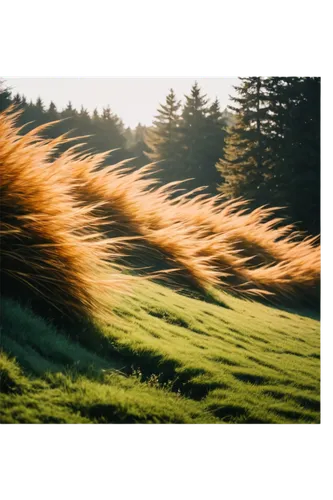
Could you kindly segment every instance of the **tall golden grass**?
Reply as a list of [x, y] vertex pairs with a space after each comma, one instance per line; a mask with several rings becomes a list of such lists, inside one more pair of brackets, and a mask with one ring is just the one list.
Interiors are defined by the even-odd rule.
[[[223, 201], [221, 196], [209, 197], [194, 193], [174, 194], [181, 186], [181, 182], [157, 188], [148, 176], [154, 165], [148, 165], [140, 170], [130, 172], [123, 163], [98, 170], [104, 157], [91, 155], [82, 158], [75, 152], [69, 152], [68, 161], [74, 178], [80, 187], [80, 192], [83, 199], [95, 202], [102, 199], [105, 203], [100, 211], [112, 216], [114, 234], [132, 234], [139, 238], [149, 261], [152, 248], [159, 252], [160, 258], [182, 272], [182, 276], [198, 287], [204, 289], [210, 286], [221, 286], [226, 290], [236, 294], [269, 296], [278, 300], [285, 299], [298, 300], [302, 298], [312, 301], [319, 298], [320, 264], [320, 247], [317, 243], [318, 237], [306, 237], [289, 225], [280, 225], [284, 220], [273, 215], [278, 208], [260, 208], [249, 212], [246, 200]], [[133, 250], [138, 251], [137, 243]]]
[[17, 114], [11, 110], [0, 116], [0, 147], [3, 274], [22, 284], [28, 285], [48, 298], [51, 303], [83, 313], [89, 313], [101, 307], [101, 299], [108, 290], [121, 291], [131, 277], [121, 272], [120, 263], [126, 253], [131, 264], [135, 258], [149, 268], [152, 262], [157, 262], [160, 270], [173, 269], [174, 281], [187, 281], [202, 291], [216, 285], [227, 291], [244, 296], [264, 296], [276, 300], [317, 300], [319, 296], [320, 264], [320, 247], [316, 238], [303, 235], [274, 215], [276, 209], [262, 207], [251, 212], [244, 200], [225, 201], [221, 196], [207, 197], [198, 192], [182, 193], [180, 182], [160, 187], [149, 176], [155, 165], [148, 165], [138, 170], [131, 169], [126, 162], [102, 168], [108, 153], [98, 154], [82, 153], [77, 146], [71, 147], [64, 153], [56, 155], [57, 147], [68, 140], [65, 136], [50, 140], [40, 137], [45, 125], [22, 136], [15, 125]]
[[39, 134], [46, 126], [39, 127], [24, 135], [14, 125], [19, 113], [6, 112], [0, 116], [1, 234], [1, 273], [3, 293], [9, 292], [16, 295], [24, 293], [39, 297], [48, 302], [51, 306], [69, 314], [89, 315], [106, 307], [106, 299], [111, 291], [116, 293], [125, 289], [129, 276], [123, 275], [117, 266], [112, 263], [119, 255], [126, 242], [121, 239], [107, 239], [99, 229], [102, 222], [94, 215], [95, 205], [80, 202], [74, 194], [74, 186], [69, 182], [65, 182], [57, 167], [58, 161], [51, 160], [57, 147], [67, 139], [63, 137], [52, 140], [43, 139]]

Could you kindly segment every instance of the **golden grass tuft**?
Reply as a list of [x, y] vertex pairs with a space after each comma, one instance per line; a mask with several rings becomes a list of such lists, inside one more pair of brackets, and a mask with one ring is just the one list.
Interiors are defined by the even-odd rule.
[[131, 234], [139, 238], [133, 251], [137, 252], [140, 243], [146, 253], [146, 264], [153, 258], [152, 248], [159, 255], [160, 261], [179, 271], [180, 275], [198, 288], [205, 289], [212, 286], [221, 286], [224, 290], [244, 296], [264, 296], [276, 301], [297, 301], [304, 298], [307, 302], [317, 301], [319, 297], [320, 269], [320, 246], [316, 244], [318, 237], [305, 237], [290, 225], [282, 225], [283, 219], [273, 216], [278, 209], [263, 207], [249, 212], [246, 200], [224, 201], [221, 196], [209, 197], [196, 193], [178, 194], [174, 192], [181, 187], [181, 182], [159, 187], [148, 176], [154, 166], [150, 165], [132, 172], [122, 163], [99, 170], [104, 155], [81, 158], [74, 153], [69, 153], [68, 164], [83, 199], [93, 201], [104, 200], [100, 214], [111, 215], [115, 225], [110, 229], [117, 234]]
[[53, 307], [71, 315], [76, 314], [87, 316], [95, 312], [101, 312], [106, 307], [106, 299], [111, 292], [116, 293], [124, 290], [130, 277], [121, 274], [119, 268], [111, 263], [120, 255], [125, 243], [122, 239], [108, 239], [98, 230], [102, 222], [93, 213], [97, 206], [80, 202], [75, 195], [73, 184], [65, 181], [58, 168], [61, 157], [54, 161], [52, 159], [58, 146], [67, 139], [63, 137], [52, 140], [42, 139], [40, 133], [46, 126], [39, 127], [24, 135], [20, 135], [15, 123], [18, 113], [7, 112], [0, 115], [1, 237], [1, 269], [2, 291], [16, 296], [24, 295], [39, 298], [46, 301]]
[[225, 201], [221, 196], [207, 197], [197, 192], [181, 193], [181, 181], [160, 187], [149, 176], [155, 165], [148, 165], [135, 171], [124, 162], [104, 168], [102, 165], [108, 153], [99, 154], [81, 153], [78, 146], [71, 147], [64, 153], [56, 155], [57, 147], [68, 140], [65, 136], [50, 140], [41, 138], [40, 133], [46, 126], [39, 127], [23, 136], [15, 126], [16, 113], [8, 112], [0, 116], [0, 144], [2, 239], [2, 271], [11, 285], [20, 283], [43, 295], [52, 305], [86, 314], [101, 309], [110, 290], [116, 292], [123, 290], [131, 276], [121, 272], [121, 263], [127, 253], [127, 264], [146, 267], [146, 273], [151, 276], [154, 266], [160, 271], [172, 271], [171, 277], [177, 284], [186, 282], [204, 291], [216, 285], [228, 292], [248, 297], [261, 296], [277, 301], [296, 300], [318, 301], [319, 295], [320, 267], [320, 247], [316, 238], [306, 237], [274, 215], [277, 209], [262, 207], [251, 212], [244, 200]]

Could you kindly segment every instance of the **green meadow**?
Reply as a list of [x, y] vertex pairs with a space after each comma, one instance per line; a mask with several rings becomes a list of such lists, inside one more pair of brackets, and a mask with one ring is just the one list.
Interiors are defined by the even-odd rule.
[[122, 298], [109, 320], [60, 328], [33, 313], [30, 309], [8, 299], [1, 299], [2, 317], [0, 371], [0, 422], [5, 423], [293, 423], [320, 423], [320, 335], [319, 318], [312, 312], [281, 309], [221, 294], [210, 300], [182, 295], [163, 286], [147, 282], [138, 284], [131, 295]]

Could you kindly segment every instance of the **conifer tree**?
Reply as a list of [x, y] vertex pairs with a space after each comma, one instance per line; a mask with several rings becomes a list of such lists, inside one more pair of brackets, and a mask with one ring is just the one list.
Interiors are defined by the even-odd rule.
[[39, 96], [36, 101], [36, 106], [37, 110], [41, 112], [42, 114], [44, 111], [44, 104], [41, 98]]
[[267, 103], [267, 84], [266, 79], [259, 77], [240, 78], [241, 84], [235, 88], [238, 95], [230, 99], [237, 105], [228, 107], [236, 113], [235, 124], [230, 128], [226, 144], [224, 155], [217, 164], [217, 168], [221, 173], [223, 180], [220, 190], [229, 197], [235, 197], [242, 196], [248, 199], [254, 199], [257, 204], [264, 203], [267, 196], [265, 184], [267, 179], [271, 174], [271, 159], [269, 151], [267, 138], [270, 132], [269, 109]]
[[320, 232], [320, 78], [304, 77], [271, 77], [267, 78], [254, 77], [241, 79], [241, 85], [236, 88], [238, 96], [231, 99], [238, 105], [229, 107], [236, 112], [237, 122], [230, 128], [226, 143], [225, 156], [218, 162], [217, 167], [222, 176], [221, 191], [229, 197], [241, 196], [253, 200], [254, 207], [263, 204], [278, 205], [286, 208], [282, 214], [298, 224], [299, 228], [315, 233]]
[[224, 150], [226, 134], [227, 117], [221, 112], [217, 97], [208, 109], [205, 135], [205, 141], [203, 145], [205, 153], [205, 164], [203, 172], [203, 178], [199, 180], [204, 184], [208, 185], [211, 193], [215, 193], [220, 182], [220, 176], [215, 166], [218, 160], [224, 156]]
[[1, 112], [7, 108], [12, 102], [12, 95], [10, 89], [6, 87], [5, 82], [1, 80], [0, 81], [0, 112]]
[[57, 110], [56, 106], [53, 101], [51, 101], [47, 112], [48, 118], [50, 121], [57, 120], [59, 116]]
[[277, 204], [285, 205], [289, 214], [294, 221], [298, 221], [300, 227], [314, 233], [320, 233], [320, 91], [320, 78], [310, 77], [272, 77], [269, 83], [269, 101], [272, 124], [270, 142], [273, 164], [273, 175], [270, 180], [270, 194]]
[[[162, 177], [168, 181], [175, 180], [179, 176], [178, 169], [179, 165], [180, 119], [179, 111], [181, 105], [177, 98], [172, 88], [166, 98], [166, 103], [159, 106], [157, 115], [152, 126], [145, 135], [146, 153], [147, 157], [152, 161], [163, 161], [159, 168], [162, 170]], [[137, 127], [136, 135], [140, 132]]]
[[95, 108], [93, 112], [92, 119], [97, 122], [99, 119], [100, 118], [97, 108]]
[[13, 103], [16, 107], [20, 107], [21, 105], [21, 97], [19, 93], [18, 93], [14, 95], [13, 99]]
[[126, 148], [130, 150], [135, 143], [135, 134], [130, 127], [126, 127], [126, 128], [124, 131], [123, 135], [126, 141]]
[[207, 138], [207, 119], [208, 111], [206, 95], [202, 95], [201, 90], [197, 82], [195, 82], [191, 89], [190, 95], [185, 97], [185, 102], [182, 114], [181, 130], [182, 134], [182, 147], [181, 162], [184, 169], [183, 176], [194, 179], [190, 187], [197, 187], [202, 185], [202, 181], [205, 176], [205, 171], [206, 147], [205, 142]]

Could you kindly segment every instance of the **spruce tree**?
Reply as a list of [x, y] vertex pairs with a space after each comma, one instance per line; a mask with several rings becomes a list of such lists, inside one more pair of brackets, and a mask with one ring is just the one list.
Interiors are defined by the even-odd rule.
[[218, 162], [217, 167], [222, 176], [221, 191], [229, 197], [241, 196], [253, 200], [253, 206], [264, 204], [286, 207], [282, 215], [286, 216], [300, 228], [318, 234], [320, 227], [320, 78], [304, 77], [241, 78], [241, 85], [236, 88], [238, 96], [231, 99], [238, 105], [229, 107], [236, 113], [237, 122], [230, 128], [226, 143], [225, 156]]
[[[173, 89], [172, 88], [166, 98], [166, 104], [161, 104], [158, 109], [158, 113], [154, 120], [153, 125], [145, 134], [146, 156], [152, 161], [164, 161], [159, 167], [163, 174], [159, 174], [166, 181], [171, 181], [180, 178], [179, 170], [179, 158], [180, 130], [179, 126], [180, 122], [180, 117], [179, 112], [181, 104], [177, 99]], [[136, 136], [139, 132], [137, 127]]]
[[205, 154], [204, 156], [205, 164], [203, 172], [203, 176], [200, 180], [202, 185], [208, 185], [209, 189], [211, 193], [216, 193], [218, 185], [220, 182], [220, 176], [215, 166], [218, 160], [224, 156], [224, 152], [226, 133], [227, 117], [223, 115], [220, 109], [220, 105], [217, 97], [208, 109], [205, 134], [204, 133], [205, 141], [203, 145]]
[[[57, 110], [55, 103], [51, 100], [49, 107], [46, 112], [45, 112], [43, 117], [44, 123], [51, 122], [55, 122], [59, 120], [60, 119], [60, 115]], [[55, 138], [60, 135], [62, 134], [64, 125], [60, 122], [59, 123], [53, 124], [52, 127], [48, 127], [43, 134], [49, 137]]]
[[13, 103], [17, 109], [18, 108], [21, 106], [21, 97], [19, 93], [18, 93], [14, 95], [13, 99]]
[[234, 87], [238, 95], [230, 99], [237, 105], [228, 107], [236, 113], [235, 124], [229, 129], [224, 156], [217, 164], [217, 168], [222, 176], [223, 182], [219, 189], [229, 197], [235, 197], [242, 196], [248, 199], [253, 199], [256, 205], [264, 203], [267, 198], [266, 185], [267, 178], [271, 177], [271, 158], [267, 138], [270, 133], [269, 109], [267, 103], [267, 84], [266, 79], [259, 77], [240, 78], [241, 85]]
[[97, 108], [95, 108], [93, 112], [92, 119], [95, 122], [97, 122], [100, 118]]
[[88, 110], [82, 106], [81, 107], [79, 114], [80, 119], [85, 120], [90, 120], [90, 116]]
[[51, 101], [47, 112], [47, 118], [51, 121], [57, 120], [59, 116], [56, 106], [53, 101]]
[[181, 161], [183, 178], [193, 178], [193, 181], [188, 185], [193, 188], [201, 186], [205, 183], [206, 147], [206, 140], [208, 136], [208, 127], [207, 116], [209, 111], [207, 105], [208, 101], [206, 95], [202, 95], [201, 90], [197, 82], [195, 82], [191, 89], [190, 95], [185, 96], [185, 102], [182, 114], [181, 128], [182, 140]]
[[[110, 106], [106, 106], [102, 111], [101, 117], [98, 116], [97, 111], [93, 113], [93, 118], [92, 122], [93, 126], [93, 137], [90, 138], [88, 142], [96, 151], [103, 151], [120, 148], [123, 149], [126, 145], [126, 140], [123, 134], [124, 130], [124, 127], [122, 122], [118, 116], [112, 112]], [[116, 162], [124, 159], [125, 155], [124, 150], [119, 151], [112, 152], [112, 161]]]
[[123, 134], [124, 137], [126, 142], [125, 145], [128, 150], [132, 148], [133, 145], [134, 147], [135, 141], [135, 134], [130, 127], [126, 127]]
[[69, 118], [73, 118], [77, 113], [77, 111], [73, 108], [72, 103], [73, 102], [69, 101], [66, 107], [61, 113], [62, 117]]
[[0, 81], [0, 112], [1, 112], [7, 108], [11, 103], [12, 105], [12, 95], [10, 89], [6, 87], [5, 82], [1, 80]]
[[320, 78], [306, 77], [275, 77], [270, 79], [269, 92], [269, 98], [271, 117], [273, 123], [270, 144], [274, 166], [272, 170], [274, 174], [271, 179], [270, 190], [272, 198], [279, 204], [287, 206], [287, 211], [293, 220], [298, 222], [300, 227], [316, 234], [320, 231], [320, 109]]
[[41, 98], [39, 96], [36, 101], [36, 105], [35, 105], [37, 110], [42, 114], [45, 110], [44, 108], [44, 104]]
[[[72, 138], [74, 134], [75, 135], [80, 135], [80, 131], [74, 129], [77, 129], [77, 120], [76, 122], [77, 113], [76, 109], [74, 109], [71, 101], [68, 101], [66, 108], [62, 110], [60, 114], [60, 118], [65, 118], [60, 125], [60, 129], [62, 134], [69, 133]], [[66, 145], [60, 147], [61, 151], [62, 150], [66, 149]], [[75, 131], [73, 134], [73, 129]], [[73, 145], [75, 144], [73, 141]]]

